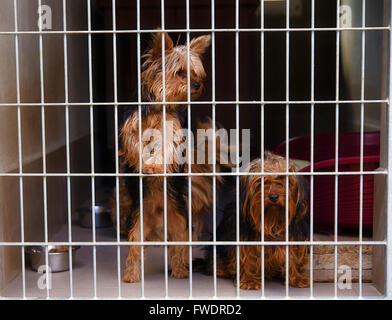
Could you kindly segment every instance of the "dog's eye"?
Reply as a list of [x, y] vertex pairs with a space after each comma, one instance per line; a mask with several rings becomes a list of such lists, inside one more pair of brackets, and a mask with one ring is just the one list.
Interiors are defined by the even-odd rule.
[[185, 77], [185, 71], [182, 69], [181, 69], [177, 71], [177, 75], [181, 77]]

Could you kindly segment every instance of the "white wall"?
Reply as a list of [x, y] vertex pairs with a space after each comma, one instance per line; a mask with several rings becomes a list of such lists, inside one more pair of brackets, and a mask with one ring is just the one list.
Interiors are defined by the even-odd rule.
[[[41, 102], [39, 47], [39, 37], [22, 35], [19, 38], [19, 52], [21, 103]], [[64, 102], [64, 90], [63, 36], [59, 35], [43, 36], [45, 102]], [[88, 94], [87, 55], [87, 43], [84, 39], [71, 36], [69, 40], [68, 58], [70, 67], [81, 72], [70, 71], [69, 87], [70, 95], [73, 101], [87, 101]], [[17, 169], [17, 136], [16, 107], [5, 108], [1, 107], [0, 112], [0, 171], [8, 171]], [[0, 103], [16, 103], [16, 72], [15, 43], [14, 36], [1, 36], [0, 41]], [[36, 107], [25, 107], [22, 111], [22, 125], [23, 157], [24, 161], [30, 162], [42, 157], [41, 122], [41, 109]], [[46, 112], [46, 147], [48, 152], [54, 151], [63, 145], [65, 141], [65, 120], [63, 107], [48, 108]], [[37, 1], [18, 1], [19, 11], [19, 30], [37, 30]], [[79, 138], [88, 133], [89, 129], [88, 112], [71, 112], [70, 130], [71, 136], [71, 141]], [[83, 27], [86, 19], [84, 7], [79, 8], [82, 2], [68, 1], [68, 27], [74, 29]], [[14, 26], [13, 1], [9, 0], [2, 0], [0, 11], [0, 30], [13, 31]], [[53, 30], [62, 30], [62, 1], [44, 1], [51, 6], [53, 17]]]
[[[368, 100], [378, 100], [386, 98], [385, 88], [383, 88], [383, 82], [386, 78], [386, 71], [383, 65], [383, 53], [385, 50], [385, 41], [383, 33], [379, 31], [377, 32], [366, 32], [365, 51], [364, 98]], [[342, 75], [352, 100], [361, 100], [361, 74], [362, 52], [362, 31], [343, 31], [341, 34], [341, 51]], [[364, 111], [364, 131], [380, 131], [380, 116], [381, 109], [380, 104], [366, 104]], [[367, 12], [366, 19], [367, 26], [371, 26], [376, 21], [377, 25], [381, 25], [382, 19], [383, 5], [382, 1], [369, 1], [366, 8]], [[346, 5], [351, 8], [352, 16], [352, 27], [362, 27], [362, 1], [352, 0], [342, 0], [340, 5]], [[358, 105], [349, 105], [350, 111], [348, 131], [360, 131], [360, 106]]]
[[[35, 35], [19, 35], [20, 95], [21, 103], [35, 103], [41, 101], [39, 46], [39, 37]], [[44, 101], [52, 103], [64, 102], [64, 72], [63, 35], [43, 35], [44, 84], [45, 94]], [[21, 108], [22, 149], [24, 172], [41, 172], [42, 146], [41, 107], [25, 106]], [[69, 94], [71, 102], [86, 102], [88, 98], [88, 85], [87, 36], [68, 36]], [[17, 178], [0, 177], [0, 241], [20, 241], [19, 183]], [[0, 106], [0, 172], [18, 172], [17, 111], [15, 106], [6, 107]], [[11, 35], [0, 35], [0, 103], [17, 103], [15, 43], [15, 37]], [[52, 160], [51, 166], [55, 168], [57, 163], [62, 167], [65, 160], [50, 156], [65, 145], [65, 107], [45, 107], [46, 144], [47, 158]], [[42, 179], [25, 179], [24, 193], [25, 217], [25, 225], [29, 225], [31, 230], [42, 228], [42, 219], [37, 219], [37, 214], [42, 215], [41, 200], [37, 198], [42, 191]], [[14, 267], [20, 263], [20, 253], [19, 248], [0, 248], [0, 288], [20, 271]], [[18, 12], [19, 30], [28, 30], [37, 31], [38, 10], [38, 1], [26, 0], [18, 0]], [[89, 114], [87, 109], [70, 107], [70, 140], [75, 141], [89, 134]], [[67, 21], [68, 29], [85, 29], [87, 19], [86, 6], [84, 1], [67, 0]], [[0, 31], [14, 31], [14, 13], [13, 0], [0, 0]], [[53, 30], [62, 30], [63, 25], [62, 1], [54, 0], [42, 2], [52, 8]], [[51, 227], [56, 228], [56, 218]], [[59, 197], [65, 196], [58, 193]]]

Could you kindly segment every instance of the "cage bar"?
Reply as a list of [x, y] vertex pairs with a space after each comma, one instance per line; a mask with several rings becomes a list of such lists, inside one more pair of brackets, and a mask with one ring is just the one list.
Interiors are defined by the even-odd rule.
[[[18, 149], [19, 181], [19, 189], [20, 221], [21, 243], [23, 244], [25, 240], [24, 231], [24, 221], [23, 182], [23, 159], [22, 148], [21, 115], [21, 106], [19, 105], [21, 101], [20, 86], [20, 77], [19, 54], [19, 39], [17, 34], [15, 34], [15, 50], [16, 70], [16, 84], [17, 112], [17, 123]], [[22, 299], [26, 298], [26, 292], [25, 259], [25, 246], [22, 244], [21, 249], [22, 289]], [[18, 13], [17, 0], [14, 0], [14, 25], [15, 33], [18, 31]]]
[[[340, 61], [340, 32], [338, 29], [336, 32], [336, 76], [335, 80], [336, 100], [339, 101], [339, 79], [340, 71], [339, 73]], [[339, 105], [340, 104], [336, 103], [335, 108], [335, 172], [338, 172], [339, 156], [338, 158], [339, 148]], [[338, 241], [338, 175], [335, 175], [335, 193], [334, 224], [334, 235], [335, 245]], [[338, 286], [337, 288], [338, 260], [338, 250], [336, 244], [334, 247], [334, 290], [335, 298], [337, 298], [337, 294]], [[336, 23], [337, 27], [340, 27], [340, 0], [337, 0]]]
[[[45, 109], [44, 105], [45, 97], [44, 76], [43, 63], [44, 65], [43, 56], [43, 37], [41, 33], [39, 36], [39, 54], [40, 76], [40, 97], [42, 105], [41, 108], [41, 127], [42, 149], [42, 160], [43, 182], [43, 196], [44, 218], [44, 228], [45, 250], [45, 257], [46, 271], [50, 270], [49, 269], [48, 246], [48, 221], [47, 198], [47, 178], [46, 174], [47, 170], [46, 161], [46, 136], [45, 113]], [[49, 289], [50, 285], [46, 285], [46, 297], [49, 298], [50, 296]], [[38, 0], [38, 6], [41, 7], [41, 0]], [[43, 25], [39, 24], [40, 31]]]
[[[114, 111], [114, 129], [115, 151], [115, 172], [119, 174], [119, 143], [118, 134], [119, 130], [118, 121], [118, 94], [117, 61], [117, 35], [113, 33], [112, 37], [113, 55], [113, 77]], [[120, 241], [120, 208], [119, 201], [120, 203], [119, 190], [119, 178], [117, 175], [116, 180], [115, 190], [116, 204], [116, 233], [117, 241]], [[121, 257], [120, 246], [117, 246], [117, 269], [118, 291], [118, 297], [121, 298]], [[116, 21], [116, 0], [112, 0], [112, 27], [113, 31], [117, 30]], [[142, 246], [140, 250], [143, 250]]]
[[[314, 127], [315, 117], [314, 113], [315, 105], [314, 103], [311, 104], [310, 135], [310, 149], [311, 147], [310, 156], [310, 172], [314, 174]], [[315, 35], [314, 31], [311, 31], [311, 98], [312, 102], [314, 100], [315, 82], [315, 66], [314, 68], [315, 60]], [[314, 176], [310, 174], [310, 208], [309, 212], [310, 224], [310, 242], [313, 242], [314, 218], [314, 202]], [[310, 259], [310, 298], [314, 298], [314, 278], [313, 257], [314, 259], [313, 251], [313, 247], [311, 244], [309, 253]], [[315, 0], [311, 0], [311, 28], [313, 29], [315, 25]]]
[[[290, 88], [289, 84], [290, 66], [290, 34], [287, 30], [286, 35], [286, 56], [285, 54], [286, 64], [285, 74], [286, 100], [289, 101], [290, 99]], [[286, 241], [289, 241], [289, 209], [289, 176], [285, 174], [285, 237]], [[289, 132], [290, 114], [289, 103], [287, 103], [285, 107], [285, 129], [286, 151], [286, 173], [290, 172], [289, 171]], [[289, 248], [286, 244], [285, 248], [286, 252], [285, 253], [285, 283], [286, 297], [289, 297]], [[286, 2], [286, 29], [289, 29], [290, 21], [290, 1], [288, 0]]]
[[[265, 99], [265, 84], [264, 86], [265, 76], [264, 72], [265, 70], [265, 50], [264, 46], [265, 42], [264, 35], [264, 31], [261, 31], [261, 94], [260, 99], [263, 100]], [[264, 127], [265, 121], [265, 105], [261, 103], [261, 127], [262, 125], [261, 134], [261, 156], [260, 154], [261, 162], [261, 172], [264, 172], [264, 159], [265, 145], [264, 147], [265, 139]], [[265, 224], [264, 218], [265, 214], [264, 203], [264, 174], [261, 178], [261, 241], [265, 240], [264, 230]], [[261, 245], [261, 297], [265, 299], [265, 247]], [[264, 0], [260, 0], [260, 15], [261, 19], [260, 24], [261, 29], [264, 29], [264, 22], [265, 18], [264, 7]]]
[[[138, 73], [137, 80], [138, 102], [138, 116], [139, 126], [138, 130], [139, 140], [139, 174], [140, 172], [139, 180], [140, 218], [140, 237], [142, 242], [144, 242], [144, 237], [143, 204], [143, 181], [142, 172], [143, 174], [142, 165], [142, 154], [141, 150], [142, 142], [142, 115], [141, 103], [142, 99], [141, 86], [141, 48], [140, 31], [137, 34], [137, 67]], [[144, 276], [144, 246], [141, 246], [140, 251], [141, 249], [141, 293], [143, 299], [145, 297]], [[137, 0], [137, 30], [141, 31], [140, 30], [140, 0]]]
[[[240, 32], [236, 31], [235, 36], [235, 92], [236, 100], [239, 100], [239, 33]], [[239, 175], [236, 175], [236, 237], [237, 241], [240, 241], [240, 184]], [[236, 173], [239, 174], [239, 151], [238, 153], [240, 143], [239, 142], [239, 132], [240, 128], [239, 121], [239, 105], [240, 104], [236, 103], [236, 165]], [[236, 259], [237, 264], [236, 266], [237, 270], [236, 285], [237, 283], [236, 291], [237, 289], [236, 296], [239, 297], [240, 295], [240, 246], [237, 245], [236, 250]], [[239, 27], [239, 0], [236, 0], [235, 5], [235, 23], [237, 30]]]
[[[188, 132], [191, 132], [191, 98], [190, 75], [191, 71], [190, 64], [190, 32], [186, 32], [186, 43], [187, 65], [187, 118]], [[189, 240], [192, 244], [192, 182], [192, 178], [190, 175], [188, 178], [188, 234]], [[192, 261], [192, 246], [189, 246], [188, 255], [189, 253], [189, 297], [192, 298], [193, 294], [193, 277], [192, 272], [193, 268]], [[188, 172], [191, 173], [192, 171], [192, 153], [191, 140], [188, 135]], [[189, 0], [186, 0], [186, 28], [189, 29], [190, 27], [190, 15]]]
[[[362, 100], [359, 99], [355, 100], [264, 100], [256, 101], [258, 100], [244, 101], [237, 100], [233, 101], [192, 101], [192, 104], [197, 105], [209, 105], [212, 103], [217, 105], [238, 104], [261, 105], [259, 104], [277, 105], [288, 104], [286, 103], [295, 104], [318, 104], [322, 105], [329, 104], [362, 104], [376, 104], [387, 103], [390, 101], [387, 99], [372, 99]], [[43, 106], [47, 107], [60, 106], [91, 106], [111, 106], [114, 104], [111, 102], [93, 102], [90, 104], [89, 102], [63, 103], [54, 103], [31, 102], [27, 103], [0, 103], [0, 107], [8, 106]], [[118, 102], [118, 106], [133, 105], [138, 105], [138, 102], [130, 101], [124, 102]], [[145, 105], [157, 105], [162, 104], [159, 102], [147, 102], [147, 101], [142, 103]], [[175, 102], [170, 103], [174, 105], [180, 105], [184, 102]]]
[[[63, 39], [64, 53], [64, 91], [65, 103], [69, 103], [69, 95], [68, 72], [68, 42], [67, 33], [64, 33]], [[72, 208], [71, 195], [71, 177], [67, 175], [67, 194], [68, 234], [68, 238], [69, 242], [72, 242], [72, 217], [71, 212]], [[66, 142], [66, 167], [67, 173], [71, 172], [70, 167], [70, 138], [69, 115], [69, 105], [66, 105], [65, 108]], [[74, 298], [73, 297], [73, 276], [72, 253], [72, 246], [68, 246], [69, 253], [68, 257], [69, 261], [69, 266], [70, 276], [69, 281], [70, 295], [70, 299]], [[63, 0], [63, 30], [66, 31], [67, 29], [67, 21], [66, 0]]]
[[[361, 38], [361, 99], [364, 99], [365, 93], [365, 46], [366, 36], [365, 31], [362, 31]], [[364, 104], [361, 104], [360, 115], [360, 171], [363, 172], [364, 143]], [[360, 178], [360, 186], [359, 217], [359, 241], [361, 241], [363, 237], [363, 176], [361, 173]], [[362, 271], [363, 268], [362, 263], [362, 250], [363, 248], [361, 244], [359, 247], [359, 272], [359, 296], [361, 299], [363, 294]], [[362, 0], [362, 26], [366, 26], [366, 0]]]
[[[163, 114], [163, 165], [165, 175], [166, 173], [166, 119], [166, 82], [165, 77], [166, 73], [165, 66], [165, 38], [164, 34], [165, 30], [165, 1], [161, 0], [161, 26], [162, 32], [161, 36], [162, 42], [162, 76], [163, 90], [162, 88], [163, 96], [162, 106]], [[164, 193], [164, 242], [166, 243], [165, 247], [165, 296], [167, 297], [169, 296], [168, 289], [168, 257], [167, 234], [167, 177], [164, 175], [163, 195]]]
[[[337, 31], [353, 31], [372, 30], [376, 31], [385, 30], [389, 31], [389, 27], [377, 26], [363, 28], [361, 27], [342, 27], [302, 28], [304, 27], [296, 28], [268, 28], [264, 29], [258, 28], [219, 28], [215, 29], [205, 28], [180, 29], [176, 28], [170, 29], [166, 29], [166, 31], [175, 33], [182, 32], [221, 32], [258, 32], [293, 32], [316, 31], [320, 32]], [[156, 29], [142, 29], [138, 31], [133, 29], [123, 29], [114, 31], [110, 30], [71, 30], [67, 31], [68, 34], [111, 34], [115, 33], [119, 34], [150, 33], [157, 33], [162, 32]], [[52, 31], [19, 31], [15, 32], [7, 31], [0, 31], [0, 35], [26, 35], [63, 34], [66, 32], [54, 30]]]
[[[324, 245], [328, 246], [329, 245], [343, 246], [364, 245], [385, 246], [388, 244], [387, 240], [383, 241], [347, 241], [335, 243], [335, 241], [315, 241], [311, 242], [307, 241], [266, 241], [262, 242], [256, 241], [220, 241], [216, 242], [210, 241], [171, 241], [169, 245], [201, 245], [217, 245], [228, 246], [245, 245], [250, 246], [254, 245], [273, 246], [311, 245], [316, 246]], [[50, 245], [55, 245], [68, 246], [72, 245], [83, 246], [115, 246], [120, 245], [125, 246], [134, 245], [139, 246], [146, 245], [146, 242], [138, 241], [133, 242], [123, 241], [118, 242], [116, 241], [101, 241], [97, 242], [87, 241], [75, 241], [71, 242], [67, 241], [52, 241], [47, 243]], [[0, 246], [36, 246], [34, 245], [44, 246], [46, 242], [40, 241], [33, 242], [27, 241], [23, 242], [0, 242]], [[168, 242], [162, 241], [148, 241], [148, 245], [153, 246], [163, 246]]]
[[[392, 210], [392, 188], [391, 190], [392, 182], [392, 155], [392, 132], [389, 127], [392, 122], [392, 114], [391, 110], [392, 102], [392, 25], [390, 22], [389, 31], [389, 55], [388, 78], [389, 83], [388, 92], [388, 98], [389, 98], [387, 114], [388, 118], [388, 129], [387, 133], [388, 137], [387, 144], [388, 163], [387, 192], [387, 215], [386, 238], [387, 243], [386, 246], [386, 260], [385, 264], [386, 268], [386, 277], [385, 275], [386, 290], [385, 294], [388, 299], [392, 299], [392, 232], [392, 218], [391, 214]], [[392, 6], [390, 2], [390, 7], [389, 18], [391, 21], [392, 13]]]
[[[212, 81], [212, 100], [216, 100], [216, 86], [215, 82], [216, 80], [215, 75], [216, 71], [215, 60], [215, 34], [213, 31], [211, 34], [211, 55], [212, 73], [211, 77]], [[213, 136], [213, 173], [216, 173], [216, 134], [215, 130], [216, 126], [216, 104], [212, 103], [212, 114]], [[216, 235], [217, 224], [216, 223], [216, 177], [214, 174], [213, 179], [213, 240], [214, 244], [217, 240]], [[213, 247], [213, 283], [214, 293], [213, 297], [217, 299], [217, 265], [216, 248], [216, 244]], [[211, 0], [211, 29], [215, 29], [215, 0]]]
[[[92, 49], [92, 34], [88, 32], [88, 63], [89, 69], [89, 99], [90, 105], [89, 109], [90, 113], [90, 142], [91, 164], [91, 173], [93, 174], [95, 171], [95, 157], [94, 134], [94, 111], [93, 100], [94, 102], [93, 93], [93, 84]], [[97, 281], [96, 248], [96, 223], [95, 214], [92, 214], [93, 244], [93, 286], [94, 298], [97, 298]], [[95, 194], [95, 176], [91, 175], [91, 184], [92, 206], [94, 208], [96, 203]], [[87, 8], [88, 30], [92, 31], [91, 30], [91, 22], [92, 18], [91, 13], [91, 0], [87, 0]]]

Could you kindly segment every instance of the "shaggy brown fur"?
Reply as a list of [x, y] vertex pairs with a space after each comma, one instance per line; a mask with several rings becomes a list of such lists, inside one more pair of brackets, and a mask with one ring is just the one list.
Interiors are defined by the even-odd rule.
[[[286, 241], [286, 236], [286, 177], [282, 175], [264, 175], [264, 241]], [[240, 219], [240, 241], [261, 241], [261, 208], [262, 200], [261, 176], [250, 175], [241, 177], [241, 195], [242, 199]], [[306, 200], [307, 186], [298, 176], [290, 175], [289, 180], [288, 218], [289, 224], [289, 241], [306, 240], [307, 225], [304, 219], [307, 211], [307, 204]], [[240, 246], [240, 289], [259, 289], [262, 283], [261, 274], [261, 246], [256, 245], [248, 246]], [[309, 276], [303, 272], [303, 267], [308, 263], [308, 253], [307, 246], [289, 245], [289, 285], [293, 287], [309, 287]], [[286, 277], [286, 246], [280, 246], [266, 245], [264, 251], [264, 263], [265, 277], [269, 279]], [[217, 251], [217, 276], [226, 277], [236, 279], [236, 247], [218, 246]], [[222, 223], [217, 230], [217, 240], [235, 241], [235, 229], [236, 224], [235, 203], [226, 208]], [[286, 159], [268, 152], [265, 154], [264, 171], [269, 173], [286, 171]], [[197, 261], [196, 266], [200, 271], [200, 263], [204, 264], [205, 271], [210, 275], [213, 270], [212, 250], [208, 248], [205, 262]], [[251, 162], [248, 168], [248, 172], [261, 172], [261, 160], [257, 159]], [[289, 162], [289, 172], [297, 171], [294, 164]]]
[[[177, 148], [187, 139], [180, 130], [183, 125], [181, 119], [186, 108], [182, 105], [169, 103], [187, 101], [187, 50], [185, 45], [174, 47], [170, 37], [164, 32], [165, 44], [165, 60], [166, 76], [165, 86], [166, 114], [166, 173], [186, 173], [190, 171], [187, 161], [188, 151]], [[139, 114], [137, 109], [128, 113], [121, 131], [122, 149], [120, 153], [123, 165], [122, 172], [140, 172], [139, 153], [143, 149], [141, 171], [145, 174], [160, 174], [164, 173], [163, 150], [163, 143], [153, 140], [163, 136], [163, 127], [164, 117], [161, 104], [160, 105], [142, 106], [141, 126], [142, 146], [139, 146]], [[169, 176], [167, 180], [167, 241], [188, 241], [189, 232], [188, 227], [188, 178], [183, 176]], [[143, 241], [164, 241], [164, 178], [160, 176], [144, 176], [143, 181]], [[126, 177], [120, 183], [120, 223], [122, 232], [126, 231], [129, 242], [141, 241], [141, 227], [138, 178]], [[162, 47], [161, 32], [153, 38], [151, 47], [143, 57], [147, 60], [143, 63], [142, 84], [143, 101], [162, 102], [163, 98], [162, 77]], [[206, 214], [212, 205], [212, 178], [207, 176], [194, 176], [191, 181], [192, 239], [197, 240], [200, 235]], [[190, 41], [190, 80], [192, 100], [199, 97], [203, 88], [202, 81], [206, 75], [201, 60], [201, 55], [210, 43], [210, 36], [202, 36]], [[173, 245], [168, 248], [171, 275], [177, 278], [188, 277], [188, 265], [189, 259], [188, 246]], [[140, 246], [130, 245], [123, 281], [128, 282], [140, 282]], [[212, 166], [208, 164], [192, 164], [192, 172], [212, 172]], [[198, 124], [202, 127], [211, 127], [211, 122]], [[117, 212], [113, 209], [113, 220]], [[215, 168], [219, 171], [219, 165]], [[192, 149], [191, 153], [197, 152]]]

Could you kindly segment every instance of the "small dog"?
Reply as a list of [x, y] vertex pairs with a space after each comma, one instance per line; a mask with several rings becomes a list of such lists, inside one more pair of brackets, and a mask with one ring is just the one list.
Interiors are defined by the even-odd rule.
[[[264, 180], [264, 241], [286, 241], [286, 177], [282, 175], [265, 175]], [[240, 241], [261, 241], [261, 209], [262, 199], [261, 176], [250, 175], [240, 177], [241, 193], [240, 220]], [[288, 219], [289, 223], [289, 241], [302, 241], [308, 238], [308, 225], [305, 218], [307, 211], [307, 184], [305, 180], [295, 175], [289, 175]], [[261, 246], [257, 245], [240, 246], [240, 289], [261, 289]], [[308, 253], [307, 246], [289, 245], [289, 285], [293, 287], [309, 287], [309, 277], [303, 271], [303, 267], [308, 263]], [[280, 278], [285, 279], [286, 271], [286, 246], [280, 246], [266, 245], [264, 251], [264, 265], [265, 275], [267, 279]], [[237, 261], [236, 246], [217, 246], [217, 276], [236, 279], [236, 267]], [[223, 219], [217, 230], [217, 241], [236, 241], [236, 207], [235, 202], [228, 205], [225, 209]], [[266, 152], [264, 163], [264, 171], [269, 173], [286, 171], [286, 160], [282, 157]], [[207, 274], [213, 274], [213, 253], [211, 247], [207, 247], [205, 260], [195, 259], [195, 269]], [[248, 172], [261, 172], [261, 159], [256, 159], [249, 164]], [[289, 162], [289, 172], [296, 172], [294, 164]]]
[[[188, 173], [188, 164], [181, 160], [189, 158], [186, 150], [181, 152], [178, 147], [187, 139], [180, 131], [185, 127], [185, 104], [174, 104], [170, 102], [187, 102], [187, 72], [190, 72], [191, 99], [196, 100], [203, 90], [203, 81], [206, 75], [201, 58], [203, 53], [210, 44], [210, 36], [204, 35], [192, 40], [189, 44], [190, 70], [187, 70], [187, 45], [175, 46], [169, 35], [164, 32], [165, 54], [166, 155], [166, 173]], [[140, 116], [137, 107], [127, 108], [124, 113], [124, 123], [121, 130], [122, 149], [120, 153], [122, 166], [121, 171], [127, 173], [139, 173], [140, 150], [142, 150], [142, 173], [147, 174], [164, 174], [163, 153], [163, 143], [154, 140], [163, 135], [163, 126], [164, 120], [162, 104], [140, 106], [142, 112]], [[188, 241], [188, 178], [182, 175], [167, 177], [167, 241]], [[148, 176], [143, 178], [143, 240], [152, 241], [164, 241], [164, 176]], [[122, 233], [127, 233], [129, 242], [141, 241], [141, 233], [139, 177], [127, 177], [120, 180], [120, 228]], [[142, 101], [163, 102], [162, 63], [162, 33], [157, 33], [153, 38], [152, 45], [144, 55], [143, 70], [141, 76]], [[212, 190], [213, 178], [206, 176], [194, 176], [191, 181], [192, 239], [197, 240], [201, 232], [206, 214], [212, 206], [213, 195]], [[177, 278], [187, 277], [189, 273], [188, 268], [189, 259], [188, 246], [173, 245], [168, 248], [169, 261], [171, 269], [171, 275]], [[140, 282], [140, 246], [130, 245], [123, 281], [128, 282]], [[208, 164], [191, 164], [192, 172], [212, 172], [212, 166]], [[142, 146], [139, 150], [139, 115], [141, 119], [141, 135], [149, 131], [159, 133], [147, 139], [142, 138]], [[200, 123], [200, 127], [211, 126], [210, 122]], [[112, 217], [116, 224], [115, 204]]]

